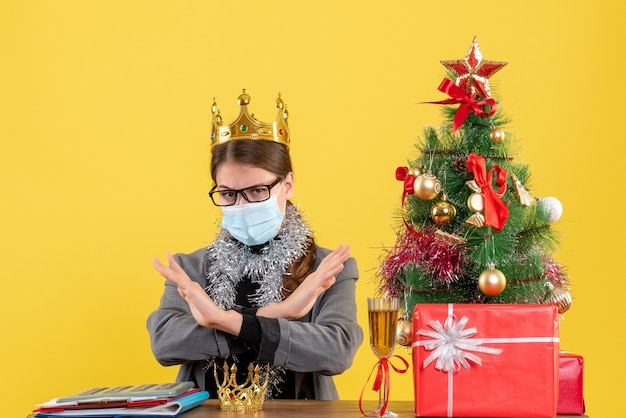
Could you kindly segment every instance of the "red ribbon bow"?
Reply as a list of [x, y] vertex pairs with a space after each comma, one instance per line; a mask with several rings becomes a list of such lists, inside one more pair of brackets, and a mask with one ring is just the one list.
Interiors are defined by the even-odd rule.
[[[403, 208], [404, 206], [405, 198], [407, 194], [414, 194], [414, 184], [416, 177], [409, 173], [409, 169], [406, 167], [397, 167], [395, 175], [397, 180], [404, 182], [403, 187], [403, 191], [401, 204]], [[417, 236], [421, 236], [422, 234], [418, 232], [412, 227], [408, 223], [403, 217], [403, 221], [408, 231], [413, 234]]]
[[[468, 157], [468, 168], [474, 175], [474, 179], [482, 191], [484, 198], [484, 202], [485, 224], [490, 226], [497, 231], [501, 231], [508, 219], [509, 211], [506, 205], [501, 199], [506, 191], [507, 183], [506, 185], [507, 171], [495, 164], [487, 173], [484, 157], [471, 152]], [[496, 173], [496, 184], [499, 188], [498, 191], [494, 191], [492, 182], [494, 173]]]
[[[461, 104], [455, 114], [453, 122], [453, 130], [452, 134], [454, 135], [456, 131], [463, 123], [471, 111], [481, 118], [490, 117], [496, 112], [496, 101], [490, 97], [480, 101], [476, 101], [475, 95], [469, 95], [462, 89], [449, 79], [445, 78], [439, 86], [438, 90], [447, 94], [452, 98], [435, 102], [426, 102], [433, 104]], [[490, 106], [489, 112], [485, 111], [485, 104]]]
[[403, 196], [407, 194], [414, 194], [414, 183], [416, 177], [409, 173], [408, 167], [397, 167], [395, 175], [397, 180], [404, 182], [404, 191]]
[[[384, 416], [387, 409], [389, 399], [390, 383], [389, 365], [398, 373], [403, 374], [408, 370], [409, 364], [405, 359], [397, 355], [392, 355], [394, 356], [380, 358], [373, 368], [361, 392], [359, 399], [359, 407], [362, 414], [366, 415], [362, 407], [362, 399], [363, 393], [374, 371], [374, 370], [378, 370], [371, 390], [378, 392], [384, 380], [385, 400], [379, 411], [381, 417]], [[393, 365], [390, 361], [393, 357], [400, 359], [404, 365], [403, 369]]]

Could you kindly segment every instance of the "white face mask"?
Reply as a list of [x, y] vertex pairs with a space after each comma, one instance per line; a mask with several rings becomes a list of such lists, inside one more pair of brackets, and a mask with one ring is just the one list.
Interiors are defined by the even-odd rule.
[[283, 221], [283, 214], [285, 207], [282, 212], [278, 205], [277, 195], [272, 195], [269, 199], [261, 202], [253, 203], [248, 203], [243, 205], [223, 206], [222, 209], [223, 216], [222, 223], [222, 227], [229, 231], [232, 236], [246, 245], [251, 246], [262, 244], [275, 237], [278, 233]]

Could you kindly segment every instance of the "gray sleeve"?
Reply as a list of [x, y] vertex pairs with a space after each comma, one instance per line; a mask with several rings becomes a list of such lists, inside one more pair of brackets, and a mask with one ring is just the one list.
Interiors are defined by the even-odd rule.
[[[363, 331], [357, 321], [356, 314], [357, 310], [355, 297], [358, 272], [355, 259], [351, 258], [346, 261], [343, 271], [337, 277], [336, 283], [320, 296], [307, 316], [297, 321], [278, 319], [279, 333], [274, 332], [273, 327], [264, 327], [261, 321], [262, 341], [271, 339], [277, 349], [273, 354], [273, 363], [297, 372], [315, 372], [327, 375], [335, 375], [343, 372], [351, 366], [356, 352], [363, 340]], [[329, 250], [319, 248], [317, 264], [328, 254]]]
[[[158, 309], [151, 313], [147, 320], [147, 327], [149, 332], [152, 351], [159, 363], [165, 366], [174, 365], [196, 360], [204, 360], [213, 356], [226, 357], [238, 343], [233, 337], [222, 332], [200, 326], [193, 317], [187, 304], [180, 296], [175, 285], [166, 280], [165, 287]], [[191, 279], [205, 286], [204, 269], [204, 258], [205, 250], [203, 249], [188, 255], [178, 254], [174, 255], [174, 259], [179, 263]]]

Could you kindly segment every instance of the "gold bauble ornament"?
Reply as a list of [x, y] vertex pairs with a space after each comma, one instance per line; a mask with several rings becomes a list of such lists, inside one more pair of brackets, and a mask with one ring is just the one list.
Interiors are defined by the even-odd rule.
[[493, 128], [491, 131], [489, 136], [491, 140], [495, 143], [501, 143], [505, 138], [505, 131], [499, 128]]
[[484, 211], [484, 195], [481, 193], [472, 193], [468, 198], [467, 203], [468, 207], [471, 211], [475, 213], [479, 213]]
[[442, 226], [446, 226], [450, 224], [455, 219], [456, 215], [456, 209], [448, 200], [446, 195], [444, 194], [441, 201], [435, 203], [431, 209], [431, 217], [436, 224]]
[[415, 177], [419, 176], [422, 173], [421, 168], [417, 167], [410, 167], [408, 170], [408, 175]]
[[429, 172], [423, 173], [416, 177], [414, 184], [414, 192], [416, 196], [423, 200], [431, 200], [435, 198], [440, 193], [441, 189], [441, 184], [439, 180], [436, 176]]
[[557, 287], [552, 290], [552, 295], [550, 298], [550, 303], [556, 306], [558, 310], [559, 314], [562, 314], [569, 310], [571, 306], [572, 300], [570, 293], [566, 289]]
[[495, 296], [501, 293], [505, 289], [506, 285], [506, 278], [500, 270], [490, 267], [481, 273], [478, 279], [478, 287], [485, 295], [490, 296]]
[[396, 340], [399, 345], [407, 347], [412, 345], [412, 320], [403, 318], [398, 321], [397, 327]]

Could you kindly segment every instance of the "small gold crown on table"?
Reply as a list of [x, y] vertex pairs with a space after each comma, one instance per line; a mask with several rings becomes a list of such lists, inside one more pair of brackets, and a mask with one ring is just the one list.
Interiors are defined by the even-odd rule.
[[256, 411], [262, 409], [265, 398], [268, 381], [269, 365], [266, 368], [264, 382], [261, 384], [261, 366], [250, 363], [248, 367], [248, 374], [246, 379], [242, 384], [238, 384], [237, 379], [237, 367], [235, 363], [229, 369], [228, 364], [224, 361], [224, 376], [222, 382], [219, 381], [219, 377], [217, 373], [217, 367], [214, 367], [214, 375], [218, 391], [218, 395], [221, 409], [230, 412], [245, 412]]

